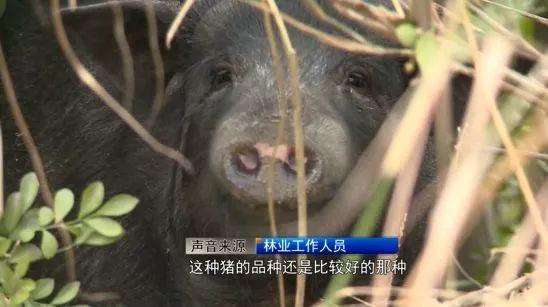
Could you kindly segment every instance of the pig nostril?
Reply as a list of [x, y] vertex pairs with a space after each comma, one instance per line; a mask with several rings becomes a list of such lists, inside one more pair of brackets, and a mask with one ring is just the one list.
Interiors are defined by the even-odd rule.
[[[285, 167], [287, 171], [293, 174], [297, 174], [297, 162], [296, 153], [294, 149], [290, 149], [287, 155], [287, 159], [285, 163]], [[311, 156], [306, 149], [304, 155], [305, 170], [305, 174], [307, 175], [311, 173], [313, 166], [314, 168], [312, 159], [308, 158]]]
[[261, 162], [258, 151], [252, 147], [244, 148], [237, 150], [233, 157], [233, 161], [238, 171], [247, 174], [255, 174], [259, 172]]

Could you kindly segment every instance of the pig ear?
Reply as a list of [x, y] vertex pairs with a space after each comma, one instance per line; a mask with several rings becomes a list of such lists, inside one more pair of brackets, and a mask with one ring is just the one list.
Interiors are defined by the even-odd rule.
[[141, 69], [149, 68], [152, 62], [149, 41], [148, 24], [146, 16], [147, 5], [145, 1], [151, 1], [155, 13], [158, 37], [152, 38], [157, 40], [160, 51], [164, 59], [165, 70], [169, 71], [169, 66], [175, 59], [169, 55], [177, 53], [172, 50], [177, 48], [176, 42], [170, 53], [165, 47], [165, 34], [170, 24], [178, 11], [178, 6], [175, 2], [169, 1], [145, 0], [120, 0], [116, 1], [107, 1], [96, 4], [78, 6], [76, 9], [65, 8], [61, 10], [63, 23], [71, 41], [75, 46], [78, 54], [84, 56], [89, 56], [94, 65], [100, 65], [112, 74], [122, 71], [119, 46], [114, 34], [115, 17], [112, 5], [119, 5], [123, 14], [123, 22], [126, 38], [132, 54], [136, 73]]

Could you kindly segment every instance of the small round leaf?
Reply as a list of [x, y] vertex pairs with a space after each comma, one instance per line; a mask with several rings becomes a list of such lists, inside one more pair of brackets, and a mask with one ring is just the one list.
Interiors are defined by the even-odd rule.
[[79, 282], [71, 282], [67, 284], [57, 293], [57, 294], [51, 302], [52, 305], [61, 305], [65, 304], [69, 302], [75, 298], [79, 290], [80, 284]]
[[18, 277], [21, 278], [25, 276], [28, 270], [29, 266], [29, 262], [27, 261], [22, 261], [17, 263], [14, 270], [14, 274]]
[[402, 45], [406, 47], [410, 47], [413, 46], [416, 40], [417, 34], [417, 30], [415, 26], [412, 24], [407, 22], [400, 25], [395, 29], [395, 33], [398, 39]]
[[41, 249], [44, 256], [44, 258], [49, 259], [53, 258], [57, 252], [58, 248], [58, 243], [55, 237], [49, 232], [45, 230], [42, 233]]
[[8, 251], [11, 246], [12, 241], [9, 239], [4, 237], [0, 237], [0, 255], [2, 255], [8, 252]]
[[35, 289], [31, 292], [31, 297], [33, 300], [37, 300], [42, 299], [48, 296], [53, 292], [54, 288], [54, 280], [50, 278], [43, 278], [45, 279], [40, 279], [36, 281], [36, 285]]
[[21, 280], [21, 281], [19, 285], [19, 289], [22, 289], [29, 293], [34, 290], [36, 286], [36, 282], [34, 280], [28, 278]]
[[114, 196], [107, 201], [96, 213], [96, 215], [105, 216], [120, 216], [126, 214], [130, 212], [135, 208], [139, 201], [137, 198], [127, 194], [120, 194]]
[[54, 205], [55, 221], [59, 222], [65, 218], [72, 208], [74, 204], [74, 195], [70, 190], [65, 188], [58, 191], [55, 195]]
[[10, 303], [13, 304], [10, 306], [17, 306], [22, 303], [26, 301], [29, 298], [30, 292], [23, 289], [18, 289], [15, 294], [11, 297], [11, 299]]
[[96, 217], [92, 218], [84, 219], [84, 223], [98, 232], [98, 233], [108, 237], [116, 237], [122, 235], [124, 231], [122, 227], [119, 223], [112, 219], [104, 217]]
[[23, 213], [31, 207], [35, 199], [38, 192], [39, 185], [37, 177], [35, 173], [32, 172], [27, 174], [21, 179], [20, 186], [20, 192], [21, 196], [20, 203], [22, 207]]
[[42, 207], [41, 209], [40, 207], [38, 214], [38, 218], [40, 226], [46, 226], [50, 224], [54, 219], [54, 214], [52, 210], [50, 208], [46, 207]]
[[102, 246], [111, 244], [115, 242], [121, 238], [121, 236], [115, 237], [107, 237], [97, 233], [92, 233], [89, 237], [85, 242], [86, 245], [95, 246]]
[[439, 44], [435, 35], [432, 31], [429, 31], [420, 36], [417, 41], [415, 48], [416, 59], [422, 73], [425, 74], [430, 72], [435, 69], [434, 65], [439, 53]]
[[10, 257], [10, 262], [15, 263], [22, 262], [20, 261], [25, 261], [32, 262], [38, 260], [42, 257], [42, 254], [39, 248], [33, 244], [27, 243], [28, 244], [19, 245], [21, 246], [17, 247], [13, 253], [11, 259]]
[[97, 181], [92, 183], [83, 191], [81, 199], [80, 208], [78, 215], [79, 218], [83, 218], [93, 212], [102, 204], [104, 197], [104, 186], [102, 182]]
[[48, 296], [53, 292], [54, 288], [54, 280], [50, 278], [43, 278], [45, 279], [40, 279], [36, 281], [36, 285], [35, 289], [31, 292], [31, 297], [33, 300], [37, 300], [42, 299]]
[[9, 195], [7, 201], [6, 199], [6, 204], [4, 214], [2, 219], [7, 231], [10, 232], [16, 227], [23, 213], [19, 204], [21, 196], [20, 198], [20, 192], [16, 192]]

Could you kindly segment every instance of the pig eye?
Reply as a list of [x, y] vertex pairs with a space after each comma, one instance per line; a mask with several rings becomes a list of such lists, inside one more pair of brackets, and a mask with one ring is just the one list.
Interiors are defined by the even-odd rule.
[[367, 76], [363, 73], [358, 71], [352, 71], [347, 74], [346, 84], [349, 86], [354, 88], [361, 89], [367, 88], [369, 84], [369, 80]]
[[227, 68], [220, 68], [213, 71], [212, 72], [212, 77], [211, 82], [212, 88], [213, 90], [217, 90], [225, 86], [233, 81], [233, 74], [231, 70]]

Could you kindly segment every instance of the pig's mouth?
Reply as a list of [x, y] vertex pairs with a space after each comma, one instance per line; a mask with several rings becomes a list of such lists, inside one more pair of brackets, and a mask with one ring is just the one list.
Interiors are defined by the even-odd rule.
[[[228, 194], [223, 196], [222, 205], [226, 206], [227, 212], [232, 221], [236, 222], [240, 225], [247, 226], [269, 225], [270, 221], [269, 203], [249, 203], [243, 202], [231, 195]], [[298, 220], [298, 208], [297, 200], [292, 200], [283, 202], [277, 201], [273, 201], [272, 204], [274, 216], [277, 224], [287, 224]], [[318, 213], [331, 199], [334, 195], [326, 195], [322, 198], [307, 202], [307, 215], [310, 217]]]

